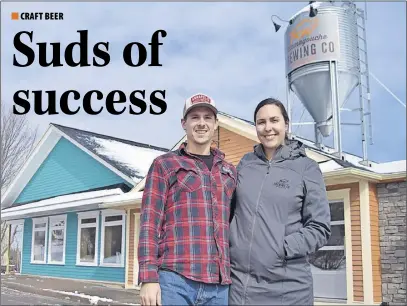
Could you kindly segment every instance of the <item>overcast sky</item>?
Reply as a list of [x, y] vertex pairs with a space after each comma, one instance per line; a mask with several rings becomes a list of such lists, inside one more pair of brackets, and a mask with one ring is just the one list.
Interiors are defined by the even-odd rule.
[[[270, 96], [286, 101], [284, 58], [284, 27], [276, 34], [269, 16], [275, 14], [287, 19], [303, 7], [306, 3], [150, 3], [66, 3], [2, 3], [1, 49], [1, 99], [12, 107], [14, 93], [19, 90], [56, 90], [58, 98], [65, 90], [76, 89], [83, 95], [90, 90], [100, 89], [105, 95], [112, 90], [122, 90], [128, 95], [135, 90], [146, 90], [147, 96], [154, 90], [166, 90], [167, 111], [162, 115], [156, 116], [145, 113], [141, 115], [109, 115], [106, 110], [96, 116], [87, 115], [83, 110], [72, 116], [65, 115], [37, 116], [31, 108], [29, 115], [30, 123], [39, 126], [40, 136], [44, 133], [50, 122], [164, 147], [170, 148], [183, 136], [180, 121], [184, 99], [198, 91], [211, 95], [216, 101], [221, 111], [252, 121], [253, 111], [258, 102]], [[405, 103], [406, 87], [406, 4], [401, 2], [372, 3], [368, 4], [367, 32], [370, 70]], [[79, 40], [79, 34], [75, 31], [89, 29], [89, 58], [91, 59], [93, 45], [98, 42], [110, 42], [111, 63], [103, 68], [40, 67], [37, 60], [30, 68], [13, 67], [13, 54], [18, 54], [13, 45], [14, 35], [21, 30], [34, 31], [34, 42], [60, 42], [64, 48], [68, 43]], [[371, 77], [373, 137], [374, 145], [368, 148], [370, 159], [378, 162], [405, 159], [406, 151], [406, 110]], [[167, 31], [168, 36], [160, 40], [165, 44], [160, 47], [160, 61], [163, 67], [127, 67], [123, 61], [121, 52], [126, 44], [137, 41], [147, 46], [154, 31], [161, 29]], [[23, 12], [64, 12], [64, 21], [12, 21], [10, 16], [12, 11]], [[343, 128], [343, 150], [361, 155], [360, 128], [354, 126]], [[303, 106], [296, 100], [292, 121], [309, 121], [309, 115], [303, 113]], [[308, 138], [313, 136], [311, 129], [294, 127], [294, 132]], [[358, 92], [354, 91], [351, 99], [345, 107], [356, 107], [358, 102]], [[71, 105], [78, 106], [81, 101], [73, 101]], [[343, 115], [347, 119], [355, 119], [347, 115]]]

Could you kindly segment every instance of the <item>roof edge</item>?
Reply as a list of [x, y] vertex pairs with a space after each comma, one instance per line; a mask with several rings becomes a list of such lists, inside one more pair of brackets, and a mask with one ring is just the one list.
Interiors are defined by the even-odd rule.
[[84, 146], [68, 135], [62, 130], [58, 128], [54, 127], [57, 132], [58, 133], [64, 137], [73, 144], [79, 148], [79, 149], [88, 154], [93, 158], [98, 161], [107, 168], [112, 171], [126, 181], [133, 186], [137, 185], [136, 184], [132, 178], [128, 176], [124, 173], [119, 170], [96, 154], [94, 153]]
[[[82, 199], [70, 200], [68, 195], [63, 196], [66, 200], [56, 204], [54, 203], [41, 203], [44, 205], [39, 205], [35, 202], [21, 206], [21, 208], [17, 210], [13, 207], [6, 209], [2, 211], [2, 220], [7, 221], [20, 219], [30, 217], [34, 217], [43, 216], [56, 213], [63, 213], [81, 211], [89, 209], [98, 209], [98, 204], [103, 203], [103, 201], [117, 196], [119, 191], [122, 192], [120, 188], [111, 189], [104, 195], [96, 196]], [[91, 194], [96, 192], [87, 192]]]
[[160, 151], [167, 152], [169, 151], [169, 149], [152, 145], [144, 143], [134, 141], [104, 134], [102, 134], [94, 132], [87, 130], [79, 129], [54, 123], [50, 123], [50, 125], [52, 125], [65, 134], [65, 133], [61, 128], [71, 129], [77, 131], [88, 133], [97, 136], [105, 138], [109, 138], [109, 139], [118, 141], [120, 142], [129, 144], [134, 145], [139, 147], [148, 148]]
[[323, 173], [323, 177], [328, 179], [329, 178], [334, 178], [346, 176], [350, 176], [357, 179], [361, 179], [359, 178], [370, 180], [368, 181], [378, 182], [390, 180], [402, 180], [402, 179], [406, 180], [406, 171], [403, 171], [395, 173], [377, 173], [366, 170], [355, 168], [343, 168], [345, 169], [336, 170], [328, 172]]

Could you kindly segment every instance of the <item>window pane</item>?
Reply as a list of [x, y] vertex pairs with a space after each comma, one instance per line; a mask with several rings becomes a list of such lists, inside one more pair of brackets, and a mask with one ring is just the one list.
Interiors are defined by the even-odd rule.
[[51, 245], [50, 243], [51, 251], [51, 261], [56, 262], [62, 262], [63, 260], [64, 236], [64, 230], [53, 230], [51, 236]]
[[331, 225], [331, 236], [326, 245], [329, 246], [344, 246], [345, 232], [345, 227], [342, 223], [342, 225]]
[[45, 231], [35, 231], [34, 234], [34, 248], [33, 253], [34, 257], [34, 261], [44, 261], [45, 257]]
[[341, 269], [344, 267], [345, 263], [345, 255], [344, 250], [322, 250], [324, 251], [319, 251], [309, 256], [309, 262], [315, 267], [321, 270], [336, 270]]
[[309, 257], [309, 260], [311, 264], [311, 269], [314, 281], [314, 296], [317, 298], [340, 299], [347, 299], [346, 264], [346, 260], [344, 250], [322, 250], [324, 251], [319, 251]]
[[96, 248], [96, 227], [91, 227], [93, 228], [83, 228], [81, 229], [80, 244], [80, 261], [83, 262], [93, 262], [95, 258]]
[[52, 227], [64, 227], [65, 223], [65, 221], [63, 220], [59, 220], [55, 221], [52, 221], [51, 224]]
[[43, 223], [37, 223], [35, 224], [35, 228], [45, 228], [46, 227], [46, 223], [45, 222]]
[[84, 219], [81, 219], [81, 224], [83, 224], [96, 223], [96, 218], [88, 218]]
[[122, 228], [121, 224], [116, 226], [105, 226], [104, 249], [104, 258], [103, 263], [114, 263], [121, 264], [122, 237]]
[[344, 219], [344, 203], [342, 202], [333, 202], [331, 203], [330, 203], [331, 221], [343, 221]]
[[107, 222], [114, 221], [120, 221], [122, 220], [122, 216], [120, 215], [116, 216], [109, 216], [105, 217], [105, 221]]

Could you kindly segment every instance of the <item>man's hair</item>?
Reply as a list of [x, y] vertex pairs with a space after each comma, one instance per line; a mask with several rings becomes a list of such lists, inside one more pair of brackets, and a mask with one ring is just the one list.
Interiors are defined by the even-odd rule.
[[[184, 120], [186, 120], [188, 115], [191, 111], [193, 111], [193, 109], [191, 110], [186, 113], [183, 119]], [[217, 118], [218, 120], [217, 115], [215, 112], [214, 113], [212, 109], [208, 108], [214, 115], [216, 121]]]
[[263, 106], [268, 105], [273, 105], [277, 106], [280, 110], [284, 119], [285, 123], [288, 124], [290, 120], [289, 121], [289, 117], [285, 107], [282, 102], [276, 99], [272, 98], [268, 98], [263, 100], [257, 105], [257, 106], [254, 112], [254, 123], [256, 126], [256, 117], [258, 112]]

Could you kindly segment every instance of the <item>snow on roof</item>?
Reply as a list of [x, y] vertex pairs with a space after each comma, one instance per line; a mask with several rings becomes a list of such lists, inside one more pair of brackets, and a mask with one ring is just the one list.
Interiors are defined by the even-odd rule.
[[382, 163], [372, 162], [370, 161], [371, 166], [366, 166], [359, 163], [363, 160], [362, 159], [361, 157], [346, 153], [345, 156], [345, 160], [349, 162], [353, 165], [363, 169], [366, 170], [381, 174], [386, 174], [404, 172], [406, 171], [406, 160], [402, 160]]
[[406, 160], [398, 160], [400, 161], [395, 161], [378, 164], [374, 164], [373, 163], [372, 168], [374, 172], [383, 174], [386, 173], [392, 173], [405, 172], [406, 170]]
[[335, 161], [334, 160], [330, 160], [326, 162], [323, 162], [319, 163], [319, 166], [322, 172], [322, 173], [329, 172], [341, 169], [345, 168], [344, 167], [340, 165]]
[[[390, 174], [397, 173], [406, 172], [406, 160], [399, 160], [401, 161], [396, 161], [378, 164], [373, 162], [371, 167], [363, 166], [357, 162], [359, 169], [365, 170], [379, 174]], [[326, 162], [320, 162], [319, 165], [322, 172], [324, 173], [347, 168], [339, 164], [337, 160], [330, 160]], [[352, 163], [351, 167], [356, 168]]]
[[104, 203], [111, 203], [134, 202], [138, 200], [141, 200], [143, 195], [143, 191], [135, 192], [129, 191], [131, 192], [129, 192], [115, 196], [110, 197], [106, 200], [102, 202]]
[[103, 156], [108, 159], [112, 159], [118, 161], [125, 167], [132, 170], [132, 174], [131, 178], [137, 183], [143, 178], [145, 177], [154, 159], [159, 156], [165, 152], [152, 149], [129, 145], [118, 141], [95, 138], [95, 142], [99, 145], [96, 149], [99, 156]]
[[[322, 163], [319, 164], [322, 172], [328, 172], [351, 167], [364, 170], [381, 174], [387, 174], [405, 172], [406, 170], [406, 160], [395, 161], [383, 163], [379, 163], [370, 161], [371, 166], [365, 166], [359, 163], [363, 160], [361, 157], [346, 152], [342, 152], [344, 160], [339, 159], [332, 154], [336, 151], [332, 148], [328, 147], [324, 145], [322, 149], [317, 147], [313, 141], [294, 135], [292, 135], [293, 138], [299, 140], [306, 146], [313, 151], [325, 155], [331, 159], [331, 161]], [[219, 114], [229, 118], [241, 124], [249, 125], [254, 128], [254, 123], [250, 121], [236, 117], [232, 115], [221, 112]]]
[[98, 209], [100, 204], [112, 197], [123, 194], [123, 190], [119, 187], [114, 189], [91, 191], [55, 197], [14, 207], [7, 208], [2, 210], [1, 213], [2, 220], [10, 220], [22, 218], [46, 216], [53, 214], [66, 213], [66, 211], [82, 211]]
[[66, 195], [54, 197], [47, 199], [25, 204], [21, 206], [16, 206], [5, 209], [2, 210], [2, 214], [6, 212], [18, 211], [19, 210], [32, 208], [37, 208], [64, 203], [68, 203], [82, 201], [90, 199], [94, 199], [103, 198], [110, 196], [123, 194], [122, 188], [116, 188], [114, 189], [109, 189], [93, 191], [90, 191]]
[[136, 184], [145, 177], [152, 162], [155, 158], [169, 151], [168, 149], [163, 148], [141, 143], [86, 131], [63, 126], [55, 124], [52, 124], [57, 128], [90, 151], [95, 154], [115, 168], [132, 179]]

